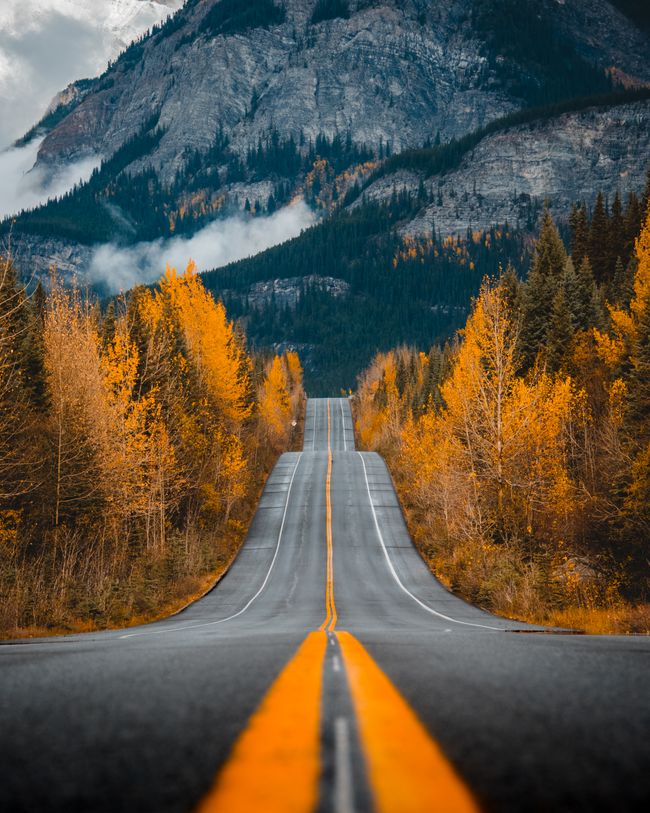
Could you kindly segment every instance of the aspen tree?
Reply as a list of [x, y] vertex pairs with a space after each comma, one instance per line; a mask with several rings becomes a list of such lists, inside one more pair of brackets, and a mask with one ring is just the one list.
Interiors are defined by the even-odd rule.
[[291, 416], [291, 403], [286, 370], [281, 358], [276, 355], [268, 367], [259, 397], [259, 413], [264, 432], [270, 443], [277, 447], [281, 447], [288, 439]]
[[44, 331], [45, 367], [50, 406], [48, 432], [51, 471], [52, 524], [56, 530], [66, 520], [73, 521], [78, 512], [100, 506], [105, 495], [104, 462], [108, 441], [107, 406], [100, 362], [99, 337], [90, 313], [80, 300], [78, 291], [66, 292], [55, 278], [46, 311]]

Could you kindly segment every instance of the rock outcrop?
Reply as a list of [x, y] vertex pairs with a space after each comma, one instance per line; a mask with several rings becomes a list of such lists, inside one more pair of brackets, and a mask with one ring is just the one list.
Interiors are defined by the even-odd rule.
[[[467, 229], [482, 230], [508, 222], [511, 226], [525, 228], [547, 199], [558, 219], [566, 219], [574, 202], [583, 201], [590, 207], [599, 191], [609, 193], [618, 190], [624, 198], [630, 192], [640, 193], [650, 164], [650, 101], [604, 109], [592, 109], [515, 128], [484, 138], [474, 149], [467, 153], [458, 169], [446, 174], [425, 179], [433, 200], [402, 231], [416, 236], [438, 231], [442, 234], [464, 234]], [[364, 192], [369, 199], [387, 199], [396, 188], [417, 192], [422, 177], [419, 173], [401, 171], [382, 178]]]
[[[222, 0], [190, 0], [171, 24], [128, 51], [105, 75], [95, 88], [50, 134], [40, 149], [41, 161], [66, 161], [95, 150], [110, 156], [155, 113], [166, 133], [149, 159], [167, 181], [181, 165], [184, 150], [208, 150], [221, 127], [242, 154], [272, 129], [295, 138], [351, 132], [354, 140], [374, 146], [389, 142], [395, 151], [439, 136], [444, 140], [463, 134], [522, 106], [522, 100], [504, 88], [486, 53], [486, 43], [472, 25], [472, 3], [459, 0], [350, 0], [350, 16], [310, 24], [316, 0], [275, 0], [285, 11], [283, 23], [220, 32], [205, 25], [206, 15]], [[613, 68], [636, 82], [650, 81], [646, 37], [604, 0], [545, 0], [541, 5], [567, 43], [603, 68]]]

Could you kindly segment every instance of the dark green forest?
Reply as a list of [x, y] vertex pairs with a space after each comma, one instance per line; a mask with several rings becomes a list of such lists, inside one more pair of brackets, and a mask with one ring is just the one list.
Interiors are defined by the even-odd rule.
[[[354, 387], [356, 376], [376, 353], [404, 344], [424, 350], [446, 341], [463, 325], [484, 277], [495, 277], [510, 266], [525, 278], [530, 264], [531, 236], [507, 226], [456, 238], [406, 238], [399, 234], [399, 225], [419, 210], [424, 202], [415, 195], [396, 191], [387, 203], [368, 202], [350, 211], [341, 211], [291, 241], [256, 256], [203, 275], [206, 287], [223, 299], [231, 316], [242, 320], [254, 347], [299, 348], [304, 361], [306, 389], [316, 395]], [[623, 202], [615, 189], [599, 194], [592, 212], [580, 203], [575, 205], [565, 237], [574, 257], [589, 260], [589, 269], [578, 267], [576, 285], [596, 286], [593, 302], [583, 303], [586, 312], [605, 313], [605, 301], [624, 305], [631, 294], [633, 246], [650, 196], [650, 181], [641, 199], [633, 193]], [[295, 308], [269, 297], [261, 304], [250, 296], [251, 285], [268, 280], [313, 276], [340, 279], [350, 286], [347, 295], [331, 296], [320, 281], [298, 283], [298, 301]], [[530, 288], [538, 293], [531, 302], [532, 313], [526, 319], [532, 358], [548, 321], [549, 298], [532, 281]]]
[[[465, 322], [472, 296], [477, 292], [483, 275], [497, 273], [500, 264], [511, 262], [526, 266], [527, 256], [523, 235], [497, 229], [460, 240], [435, 237], [419, 240], [403, 239], [397, 231], [399, 224], [421, 208], [423, 201], [407, 193], [395, 193], [387, 203], [367, 203], [351, 211], [340, 211], [295, 239], [251, 258], [203, 275], [206, 287], [224, 300], [230, 315], [243, 320], [251, 343], [259, 347], [275, 345], [300, 346], [307, 389], [312, 395], [353, 387], [358, 373], [377, 351], [405, 342], [424, 347], [445, 339]], [[270, 299], [261, 310], [248, 296], [249, 287], [258, 281], [310, 276], [339, 278], [349, 285], [348, 295], [333, 298], [319, 282], [299, 284], [299, 302], [294, 309]]]

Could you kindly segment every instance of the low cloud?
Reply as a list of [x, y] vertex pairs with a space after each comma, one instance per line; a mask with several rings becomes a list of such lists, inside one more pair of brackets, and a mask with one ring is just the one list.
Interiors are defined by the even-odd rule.
[[182, 4], [182, 0], [163, 0], [159, 2], [142, 2], [136, 0], [27, 0], [0, 0], [0, 140], [0, 149], [23, 134], [41, 118], [54, 95], [65, 88], [72, 81], [98, 75], [106, 66], [108, 60], [115, 57], [130, 41], [167, 16]]
[[34, 168], [37, 155], [42, 140], [34, 140], [24, 147], [8, 149], [0, 153], [0, 218], [16, 214], [24, 209], [29, 209], [67, 192], [76, 184], [87, 180], [100, 162], [99, 157], [92, 157], [60, 167], [53, 171], [40, 167]]
[[0, 28], [0, 108], [3, 114], [0, 120], [0, 148], [21, 135], [40, 119], [54, 95], [73, 80], [97, 74], [106, 60], [106, 47], [103, 40], [103, 32], [88, 21], [73, 18], [52, 8], [40, 9], [33, 2], [12, 6], [14, 18], [6, 21], [6, 28]]
[[111, 293], [127, 290], [137, 284], [154, 282], [163, 274], [167, 265], [183, 270], [191, 258], [195, 261], [199, 271], [209, 270], [258, 253], [266, 249], [299, 235], [301, 231], [315, 224], [315, 215], [302, 200], [286, 207], [271, 216], [246, 219], [242, 217], [234, 217], [214, 222], [190, 238], [180, 237], [138, 244], [128, 248], [122, 248], [112, 245], [103, 245], [94, 252], [88, 275], [90, 282], [103, 287]]

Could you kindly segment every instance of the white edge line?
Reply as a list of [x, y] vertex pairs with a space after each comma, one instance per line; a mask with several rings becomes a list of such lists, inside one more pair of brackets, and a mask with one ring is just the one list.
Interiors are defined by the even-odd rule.
[[342, 431], [344, 447], [344, 451], [347, 451], [347, 444], [345, 431], [345, 422], [343, 406], [343, 401], [342, 398], [339, 402], [340, 406], [342, 423]]
[[242, 609], [236, 613], [226, 618], [210, 622], [171, 628], [160, 630], [129, 633], [120, 636], [120, 639], [142, 636], [162, 634], [170, 632], [176, 632], [189, 629], [196, 629], [221, 624], [232, 620], [242, 615], [249, 608], [262, 592], [267, 584], [276, 561], [280, 548], [293, 484], [296, 472], [302, 458], [302, 451], [299, 455], [290, 480], [275, 552], [268, 571], [264, 580], [260, 588]]
[[435, 610], [420, 600], [403, 584], [398, 575], [389, 556], [378, 521], [371, 494], [365, 461], [361, 452], [357, 452], [362, 462], [369, 501], [377, 534], [390, 570], [398, 586], [419, 605], [426, 611], [447, 621], [461, 625], [486, 629], [493, 631], [504, 631], [499, 627], [495, 627], [482, 624], [463, 621], [445, 615]]
[[313, 420], [312, 443], [312, 451], [316, 450], [315, 449], [316, 427], [316, 415], [317, 411], [315, 402], [313, 402], [313, 410], [314, 416]]

